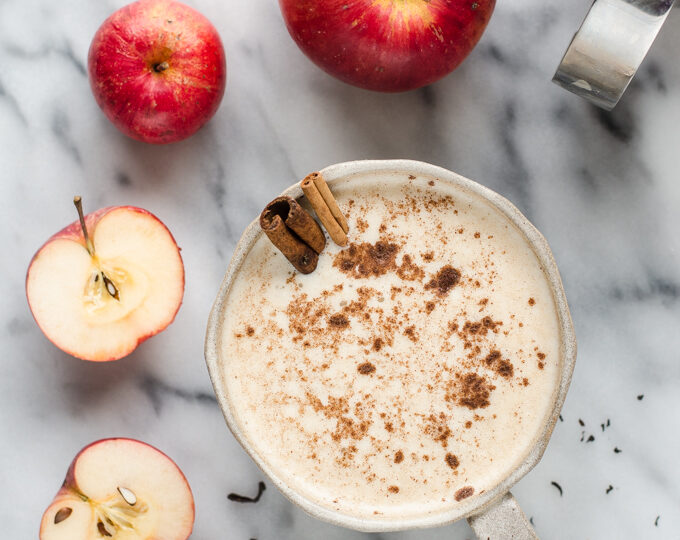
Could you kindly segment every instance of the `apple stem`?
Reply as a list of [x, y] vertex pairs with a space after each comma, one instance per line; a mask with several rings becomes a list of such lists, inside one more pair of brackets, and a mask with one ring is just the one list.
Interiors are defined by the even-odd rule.
[[169, 62], [165, 61], [154, 65], [154, 70], [159, 73], [163, 72], [169, 68]]
[[82, 207], [82, 200], [81, 196], [75, 196], [73, 201], [78, 213], [79, 218], [87, 249], [90, 254], [93, 258], [95, 254], [94, 245], [91, 240], [88, 233]]
[[[95, 258], [95, 250], [94, 245], [89, 236], [86, 224], [82, 207], [82, 200], [81, 196], [74, 196], [73, 202], [77, 210], [81, 227], [86, 244], [86, 248], [91, 257]], [[114, 283], [100, 270], [101, 276], [106, 290], [109, 295], [117, 300], [120, 300], [118, 291]]]

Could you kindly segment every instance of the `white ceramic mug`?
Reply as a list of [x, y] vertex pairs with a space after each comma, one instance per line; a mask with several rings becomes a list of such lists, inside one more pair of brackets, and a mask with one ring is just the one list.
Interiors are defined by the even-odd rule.
[[[367, 532], [393, 531], [441, 526], [466, 517], [479, 538], [524, 540], [537, 538], [531, 526], [508, 490], [536, 465], [544, 452], [558, 417], [570, 383], [576, 356], [576, 341], [565, 295], [556, 264], [546, 240], [528, 220], [507, 200], [491, 190], [447, 170], [425, 163], [406, 160], [386, 161], [355, 161], [330, 166], [321, 171], [331, 188], [334, 183], [348, 177], [379, 172], [428, 177], [453, 184], [477, 195], [491, 204], [519, 229], [535, 253], [551, 286], [560, 326], [560, 377], [551, 412], [543, 427], [542, 433], [525, 459], [500, 482], [484, 493], [463, 501], [450, 510], [440, 514], [409, 519], [373, 519], [348, 516], [321, 506], [298, 493], [279, 478], [249, 443], [236, 421], [221, 366], [222, 362], [220, 342], [228, 296], [233, 282], [250, 250], [262, 233], [257, 219], [246, 229], [236, 247], [209, 318], [205, 347], [205, 357], [217, 398], [228, 425], [235, 437], [256, 463], [285, 496], [313, 516], [336, 525]], [[303, 196], [298, 183], [282, 193], [295, 198]]]

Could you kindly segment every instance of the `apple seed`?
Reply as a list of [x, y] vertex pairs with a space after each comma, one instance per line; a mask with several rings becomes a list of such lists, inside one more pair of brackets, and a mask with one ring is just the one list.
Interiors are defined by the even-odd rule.
[[68, 507], [64, 507], [59, 510], [56, 514], [54, 519], [54, 523], [57, 524], [67, 519], [72, 513], [72, 508]]
[[135, 494], [130, 490], [124, 487], [119, 486], [117, 489], [121, 496], [125, 501], [125, 502], [131, 506], [134, 506], [137, 502], [137, 498]]
[[106, 528], [105, 524], [101, 521], [100, 520], [97, 524], [98, 532], [99, 530], [100, 535], [108, 537], [112, 537], [112, 535]]
[[116, 299], [116, 300], [120, 300], [119, 295], [119, 293], [117, 289], [111, 280], [102, 272], [102, 276], [106, 289], [110, 296]]

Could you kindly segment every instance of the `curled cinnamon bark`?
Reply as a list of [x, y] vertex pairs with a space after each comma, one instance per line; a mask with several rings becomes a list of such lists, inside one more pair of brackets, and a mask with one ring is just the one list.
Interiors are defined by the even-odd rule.
[[299, 271], [306, 274], [313, 272], [318, 262], [318, 255], [325, 247], [325, 237], [318, 223], [291, 197], [278, 197], [267, 205], [260, 216], [260, 226], [271, 241], [293, 265]]
[[320, 173], [316, 172], [308, 175], [301, 183], [301, 187], [310, 204], [335, 243], [341, 246], [345, 246], [347, 242], [348, 223], [339, 208], [336, 201], [324, 179]]

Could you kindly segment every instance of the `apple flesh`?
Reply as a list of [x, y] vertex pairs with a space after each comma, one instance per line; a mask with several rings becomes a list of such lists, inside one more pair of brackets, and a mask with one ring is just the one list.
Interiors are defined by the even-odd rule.
[[367, 89], [386, 92], [406, 91], [433, 83], [455, 69], [477, 44], [493, 12], [496, 0], [278, 0], [290, 34], [305, 54], [322, 69], [344, 82]]
[[143, 341], [166, 328], [173, 320], [181, 304], [184, 290], [184, 268], [179, 250], [172, 235], [161, 221], [146, 210], [129, 206], [104, 208], [84, 217], [85, 225], [96, 251], [90, 254], [80, 222], [73, 223], [49, 239], [34, 256], [27, 273], [26, 292], [30, 308], [37, 323], [44, 333], [57, 347], [78, 358], [94, 361], [116, 360], [129, 354]]
[[141, 141], [158, 144], [175, 142], [189, 137], [204, 125], [216, 112], [224, 94], [226, 83], [226, 61], [223, 46], [215, 28], [205, 17], [190, 7], [172, 0], [140, 0], [118, 10], [103, 23], [94, 37], [89, 51], [88, 68], [91, 87], [97, 102], [110, 121], [126, 135]]
[[175, 463], [163, 453], [146, 443], [130, 439], [106, 439], [95, 442], [81, 450], [71, 463], [63, 485], [43, 516], [40, 528], [40, 540], [101, 540], [108, 538], [115, 540], [185, 540], [191, 535], [195, 513], [192, 493], [185, 477]]

